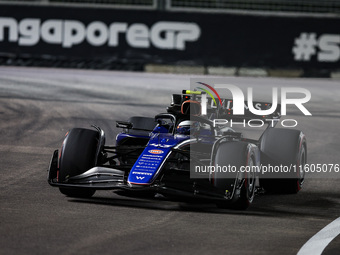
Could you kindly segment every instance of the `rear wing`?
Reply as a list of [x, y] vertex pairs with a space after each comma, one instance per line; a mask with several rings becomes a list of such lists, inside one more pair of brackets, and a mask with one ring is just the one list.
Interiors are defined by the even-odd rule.
[[[222, 105], [215, 106], [212, 99], [208, 99], [208, 112], [216, 114], [218, 118], [233, 119], [243, 119], [248, 120], [257, 119], [265, 121], [271, 119], [279, 119], [281, 116], [281, 104], [277, 104], [276, 108], [272, 110], [272, 104], [268, 102], [264, 102], [256, 101], [252, 102], [253, 106], [253, 109], [250, 109], [249, 106], [248, 101], [244, 101], [244, 114], [234, 114], [233, 107], [233, 99], [225, 99], [221, 98]], [[270, 108], [272, 113], [266, 115], [266, 111], [270, 110]]]
[[[255, 119], [260, 120], [265, 122], [269, 122], [273, 119], [279, 119], [281, 116], [281, 105], [277, 104], [276, 108], [272, 110], [272, 104], [267, 102], [258, 102], [260, 101], [253, 102], [253, 109], [249, 108], [249, 105], [247, 101], [244, 101], [244, 110], [242, 114], [234, 114], [233, 105], [233, 100], [221, 98], [217, 99], [207, 95], [204, 91], [188, 90], [183, 90], [181, 94], [173, 94], [171, 104], [166, 110], [170, 113], [180, 113], [183, 109], [183, 102], [198, 101], [201, 105], [201, 109], [200, 114], [204, 117], [211, 119], [222, 118], [226, 119], [251, 120]], [[266, 114], [266, 112], [270, 112], [270, 114]], [[192, 115], [192, 109], [191, 112]]]

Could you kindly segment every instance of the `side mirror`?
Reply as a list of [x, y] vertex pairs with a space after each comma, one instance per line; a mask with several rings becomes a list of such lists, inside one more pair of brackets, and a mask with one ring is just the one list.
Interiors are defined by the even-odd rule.
[[120, 128], [131, 129], [133, 126], [133, 124], [129, 122], [120, 121], [116, 121], [116, 127]]

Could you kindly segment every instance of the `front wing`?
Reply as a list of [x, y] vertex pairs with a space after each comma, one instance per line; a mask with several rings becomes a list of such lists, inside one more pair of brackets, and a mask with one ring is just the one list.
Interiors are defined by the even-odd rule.
[[48, 182], [51, 186], [63, 188], [78, 188], [102, 190], [115, 190], [115, 189], [135, 191], [151, 191], [159, 194], [176, 196], [214, 200], [221, 200], [230, 199], [210, 184], [208, 180], [202, 180], [202, 179], [186, 181], [177, 181], [176, 177], [168, 179], [163, 182], [155, 182], [149, 185], [136, 185], [128, 183], [125, 171], [106, 167], [94, 167], [79, 175], [71, 177], [66, 182], [58, 182], [58, 150], [55, 150], [52, 156], [48, 172]]

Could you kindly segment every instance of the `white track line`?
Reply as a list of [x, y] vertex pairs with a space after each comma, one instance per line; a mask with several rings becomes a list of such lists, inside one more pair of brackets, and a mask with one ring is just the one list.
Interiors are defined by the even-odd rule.
[[340, 217], [335, 220], [329, 224], [317, 233], [304, 244], [297, 254], [298, 255], [312, 255], [310, 254], [317, 255], [322, 254], [323, 251], [327, 246], [336, 236], [340, 234]]

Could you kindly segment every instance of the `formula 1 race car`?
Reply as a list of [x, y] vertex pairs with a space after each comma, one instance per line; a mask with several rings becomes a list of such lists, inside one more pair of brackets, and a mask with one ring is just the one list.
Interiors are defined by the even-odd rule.
[[[60, 151], [54, 150], [48, 171], [48, 184], [59, 188], [60, 192], [71, 197], [89, 198], [98, 190], [121, 190], [134, 194], [143, 193], [174, 198], [178, 197], [206, 199], [215, 203], [218, 207], [225, 208], [246, 209], [253, 201], [256, 189], [260, 188], [271, 192], [298, 193], [304, 181], [304, 168], [307, 158], [306, 138], [301, 131], [284, 128], [274, 128], [280, 117], [280, 104], [270, 116], [257, 117], [256, 121], [269, 124], [258, 140], [244, 138], [242, 134], [223, 124], [217, 123], [215, 119], [234, 120], [237, 116], [231, 115], [229, 109], [221, 107], [211, 107], [203, 92], [185, 90], [180, 94], [172, 94], [172, 101], [166, 113], [157, 114], [154, 118], [134, 116], [127, 121], [117, 121], [117, 127], [123, 130], [116, 136], [116, 145], [110, 146], [105, 144], [105, 134], [99, 127], [93, 126], [93, 130], [81, 128], [71, 129], [66, 135]], [[280, 172], [260, 171], [264, 168], [285, 167], [291, 171]], [[246, 112], [242, 119], [251, 119], [251, 114]]]

